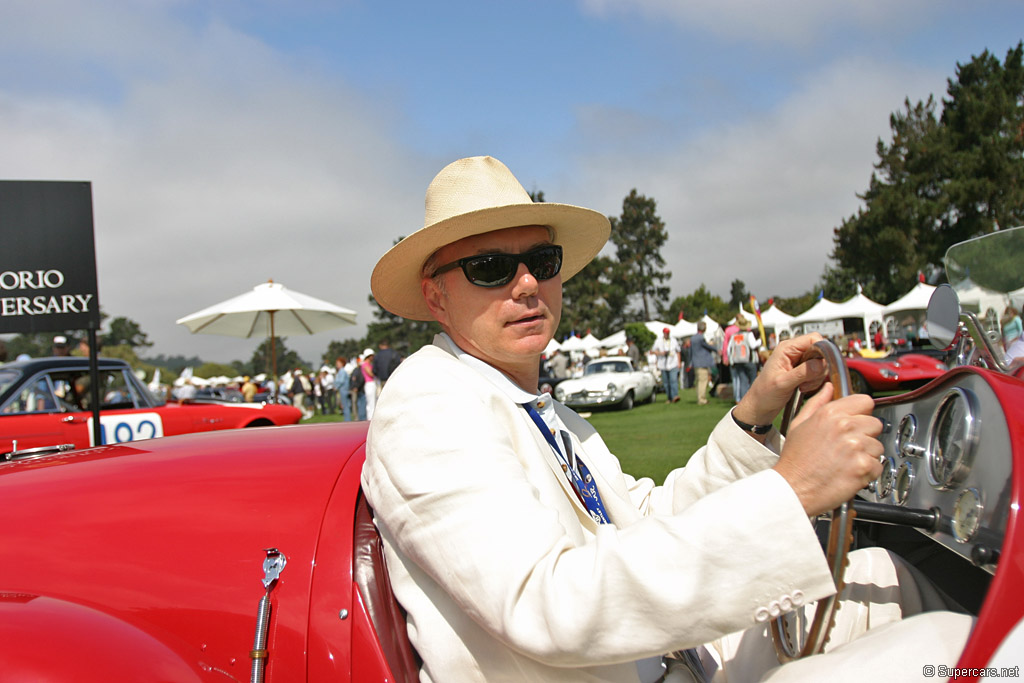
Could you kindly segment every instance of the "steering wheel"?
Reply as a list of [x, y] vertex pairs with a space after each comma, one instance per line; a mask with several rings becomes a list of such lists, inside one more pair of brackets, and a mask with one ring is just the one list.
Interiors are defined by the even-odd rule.
[[[844, 586], [844, 575], [852, 538], [852, 528], [855, 515], [851, 502], [847, 500], [834, 510], [829, 521], [829, 533], [826, 555], [831, 575], [836, 586], [836, 593], [818, 601], [815, 613], [804, 636], [804, 629], [798, 618], [794, 619], [795, 627], [792, 633], [784, 614], [772, 620], [769, 628], [779, 661], [783, 663], [820, 653], [828, 641], [830, 631], [835, 622], [835, 614], [839, 604], [838, 597]], [[829, 381], [833, 384], [833, 399], [850, 395], [851, 391], [849, 372], [838, 348], [831, 341], [823, 340], [814, 344], [802, 357], [801, 363], [814, 359], [823, 359], [827, 365]], [[780, 430], [783, 435], [787, 433], [791, 422], [802, 402], [801, 392], [797, 389], [785, 407]]]

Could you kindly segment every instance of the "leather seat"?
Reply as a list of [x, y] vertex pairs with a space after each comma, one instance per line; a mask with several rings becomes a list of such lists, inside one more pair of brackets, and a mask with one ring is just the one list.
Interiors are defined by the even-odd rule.
[[373, 513], [361, 491], [356, 504], [353, 546], [354, 550], [353, 574], [372, 622], [382, 649], [396, 683], [414, 683], [419, 680], [420, 659], [409, 641], [404, 610], [394, 597], [388, 575], [381, 540], [373, 520]]

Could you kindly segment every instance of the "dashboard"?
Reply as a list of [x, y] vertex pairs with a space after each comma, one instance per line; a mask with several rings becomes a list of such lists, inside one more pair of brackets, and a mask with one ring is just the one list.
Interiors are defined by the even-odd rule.
[[909, 394], [878, 401], [874, 413], [884, 424], [880, 438], [885, 448], [882, 474], [858, 496], [863, 500], [889, 506], [888, 516], [913, 525], [921, 532], [989, 573], [994, 574], [1005, 536], [1012, 492], [1012, 449], [1006, 416], [995, 393], [981, 373], [959, 372], [947, 375], [945, 380]]

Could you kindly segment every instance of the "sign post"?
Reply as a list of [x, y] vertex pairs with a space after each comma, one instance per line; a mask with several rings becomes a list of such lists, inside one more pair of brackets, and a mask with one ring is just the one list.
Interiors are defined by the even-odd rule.
[[31, 333], [72, 329], [87, 330], [89, 338], [94, 435], [96, 444], [100, 443], [99, 398], [96, 333], [100, 325], [91, 188], [90, 182], [36, 181], [0, 181], [0, 238], [4, 247], [0, 251], [0, 333]]

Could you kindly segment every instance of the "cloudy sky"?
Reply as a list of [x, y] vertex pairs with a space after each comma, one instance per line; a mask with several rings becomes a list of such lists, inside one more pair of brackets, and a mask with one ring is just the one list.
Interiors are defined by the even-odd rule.
[[631, 188], [655, 199], [670, 234], [665, 250], [674, 297], [704, 285], [725, 297], [737, 277], [758, 297], [799, 295], [813, 287], [829, 257], [833, 228], [856, 210], [871, 173], [877, 138], [888, 140], [888, 117], [908, 99], [942, 97], [957, 65], [988, 49], [1000, 59], [1024, 37], [1024, 4], [1014, 0], [863, 0], [824, 3], [816, 0], [431, 0], [4, 0], [0, 5], [0, 178], [92, 181], [100, 300], [106, 314], [134, 318], [154, 343], [151, 353], [198, 355], [207, 360], [249, 359], [258, 341], [190, 334], [174, 320], [270, 280], [358, 311], [360, 326], [286, 342], [314, 362], [332, 338], [361, 337], [372, 314], [367, 300], [371, 267], [396, 238], [422, 226], [424, 189], [439, 168], [459, 157], [489, 153], [505, 162], [529, 190], [542, 190], [547, 200], [584, 205], [615, 216]]

